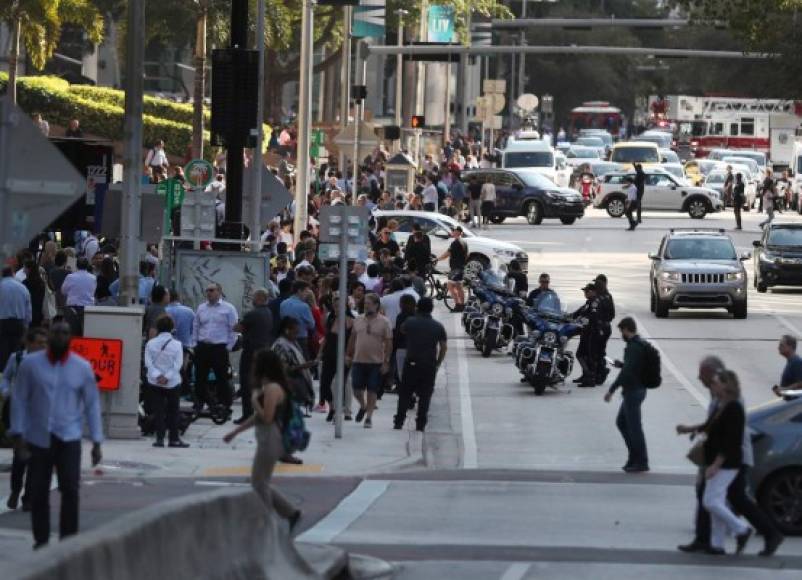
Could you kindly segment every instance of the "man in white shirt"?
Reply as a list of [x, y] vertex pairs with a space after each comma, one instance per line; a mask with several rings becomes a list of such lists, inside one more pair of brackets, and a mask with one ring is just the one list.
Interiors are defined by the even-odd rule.
[[427, 173], [425, 177], [425, 184], [422, 191], [423, 205], [425, 211], [433, 212], [437, 211], [438, 199], [438, 192], [436, 187], [433, 182], [431, 175]]
[[164, 447], [165, 421], [169, 432], [169, 448], [185, 448], [190, 446], [179, 438], [179, 399], [180, 389], [176, 388], [182, 383], [181, 372], [183, 364], [183, 348], [181, 342], [173, 337], [174, 322], [168, 314], [162, 314], [156, 321], [155, 327], [158, 334], [146, 343], [144, 357], [150, 401], [150, 411], [153, 415], [156, 440], [153, 447]]
[[153, 147], [146, 156], [145, 165], [152, 170], [154, 176], [166, 176], [166, 171], [169, 166], [169, 162], [166, 154], [164, 150], [164, 142], [161, 140], [157, 140]]
[[634, 231], [638, 223], [635, 215], [638, 209], [638, 205], [637, 187], [635, 184], [633, 179], [627, 177], [625, 181], [628, 184], [625, 191], [627, 196], [626, 201], [626, 208], [625, 212], [630, 224], [628, 231]]
[[65, 298], [65, 306], [81, 308], [95, 304], [94, 296], [97, 285], [96, 277], [88, 271], [89, 263], [87, 258], [78, 258], [76, 265], [77, 271], [67, 275], [61, 287], [61, 292]]
[[490, 218], [494, 211], [496, 203], [496, 187], [492, 181], [492, 177], [488, 177], [486, 182], [482, 185], [481, 192], [481, 212], [483, 223], [485, 229], [489, 228]]
[[193, 341], [195, 345], [195, 376], [200, 399], [197, 404], [202, 408], [203, 404], [208, 402], [208, 378], [210, 369], [214, 371], [217, 385], [217, 402], [230, 409], [232, 398], [232, 394], [228, 380], [229, 365], [228, 350], [232, 348], [236, 340], [234, 328], [238, 321], [238, 315], [234, 306], [222, 298], [222, 286], [216, 283], [209, 283], [205, 290], [207, 301], [198, 306], [193, 325]]

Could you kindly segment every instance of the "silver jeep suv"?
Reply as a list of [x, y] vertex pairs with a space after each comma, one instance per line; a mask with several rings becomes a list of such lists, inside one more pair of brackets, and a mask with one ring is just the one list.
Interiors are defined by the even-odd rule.
[[671, 229], [661, 242], [658, 252], [649, 254], [651, 261], [651, 311], [659, 318], [667, 317], [670, 309], [683, 308], [725, 308], [741, 320], [747, 317], [747, 274], [742, 262], [751, 258], [750, 252], [738, 255], [731, 239], [721, 230], [694, 229], [690, 230]]

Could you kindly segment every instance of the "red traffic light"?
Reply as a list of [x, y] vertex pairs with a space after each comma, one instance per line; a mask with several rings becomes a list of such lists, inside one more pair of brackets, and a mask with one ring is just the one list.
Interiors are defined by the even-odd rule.
[[417, 116], [412, 116], [411, 121], [411, 128], [416, 129], [423, 128], [425, 124], [425, 117], [421, 115], [415, 115]]

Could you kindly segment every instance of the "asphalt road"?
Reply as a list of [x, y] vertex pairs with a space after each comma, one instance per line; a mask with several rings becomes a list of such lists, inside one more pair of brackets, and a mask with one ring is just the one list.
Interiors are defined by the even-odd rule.
[[[740, 375], [748, 408], [774, 400], [769, 388], [778, 381], [783, 363], [775, 348], [782, 333], [802, 334], [802, 292], [786, 291], [758, 294], [749, 288], [749, 319], [736, 321], [724, 311], [673, 311], [669, 319], [657, 320], [649, 311], [648, 252], [653, 251], [669, 227], [732, 227], [730, 212], [695, 222], [680, 214], [645, 213], [643, 225], [634, 232], [625, 232], [625, 222], [592, 210], [586, 218], [570, 227], [551, 220], [532, 227], [519, 218], [487, 230], [486, 235], [519, 244], [530, 256], [530, 284], [533, 288], [541, 270], [550, 273], [553, 287], [570, 310], [583, 303], [581, 287], [599, 273], [606, 273], [619, 316], [634, 314], [643, 333], [663, 349], [663, 386], [650, 393], [644, 405], [644, 421], [652, 473], [634, 476], [620, 472], [626, 453], [614, 423], [617, 405], [602, 402], [603, 389], [574, 389], [570, 384], [539, 398], [523, 383], [509, 358], [499, 353], [483, 360], [460, 330], [457, 316], [437, 311], [449, 332], [449, 355], [433, 402], [430, 426], [422, 442], [426, 468], [339, 478], [322, 474], [278, 479], [278, 485], [305, 509], [301, 539], [336, 544], [398, 562], [398, 578], [422, 580], [450, 578], [507, 580], [569, 578], [731, 579], [798, 578], [802, 572], [802, 538], [789, 539], [770, 561], [755, 556], [763, 541], [754, 538], [743, 558], [681, 555], [674, 546], [691, 538], [694, 469], [685, 458], [689, 441], [674, 434], [676, 423], [701, 421], [708, 395], [696, 379], [696, 364], [706, 354], [717, 354]], [[82, 492], [84, 528], [100, 525], [132, 510], [177, 495], [200, 492], [218, 485], [245, 485], [243, 478], [155, 478], [87, 480]], [[0, 544], [28, 545], [28, 517], [23, 513], [0, 513]], [[737, 248], [747, 252], [759, 234], [756, 214], [745, 215], [745, 231], [732, 234]], [[620, 357], [624, 344], [615, 337], [608, 348], [610, 357]]]

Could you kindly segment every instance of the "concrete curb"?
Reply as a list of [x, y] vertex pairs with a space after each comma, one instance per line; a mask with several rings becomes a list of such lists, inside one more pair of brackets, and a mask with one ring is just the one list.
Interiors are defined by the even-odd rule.
[[296, 548], [285, 523], [265, 508], [258, 496], [250, 490], [224, 489], [204, 494], [193, 495], [151, 506], [91, 531], [71, 538], [38, 552], [29, 559], [4, 569], [3, 580], [149, 580], [160, 579], [258, 580], [279, 579], [283, 580], [333, 578], [345, 570], [347, 555], [340, 549], [311, 552], [304, 547], [305, 554], [311, 556], [314, 564], [308, 563]]
[[349, 555], [348, 568], [350, 580], [388, 580], [394, 577], [395, 573], [395, 567], [387, 562], [374, 557], [356, 554]]

